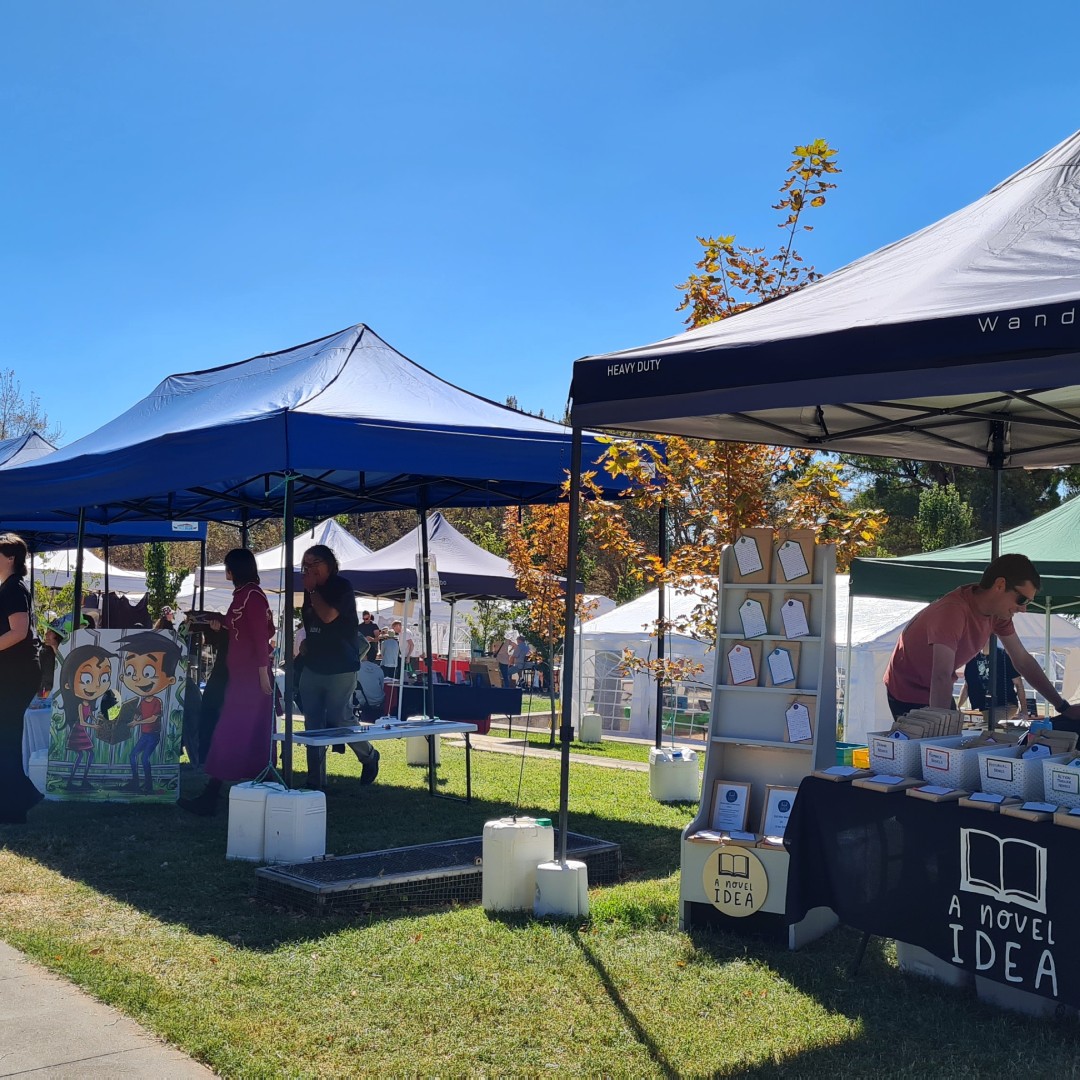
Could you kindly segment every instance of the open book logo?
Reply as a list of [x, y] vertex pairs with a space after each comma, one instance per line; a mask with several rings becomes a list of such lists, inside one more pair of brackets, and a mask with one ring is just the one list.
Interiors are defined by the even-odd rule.
[[1045, 848], [1029, 841], [1012, 838], [1003, 839], [983, 830], [962, 828], [960, 832], [961, 852], [961, 890], [993, 897], [1004, 903], [1016, 904], [1046, 914], [1046, 875], [1047, 853]]
[[727, 852], [721, 852], [719, 858], [719, 873], [735, 878], [750, 879], [750, 864], [749, 859], [746, 855]]

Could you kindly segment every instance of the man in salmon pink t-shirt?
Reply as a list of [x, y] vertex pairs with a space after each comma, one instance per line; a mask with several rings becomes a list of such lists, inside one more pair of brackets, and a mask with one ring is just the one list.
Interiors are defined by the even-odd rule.
[[992, 633], [997, 635], [1018, 673], [1063, 715], [1071, 720], [1080, 720], [1080, 706], [1071, 706], [1064, 700], [1018, 638], [1011, 617], [1024, 609], [1035, 597], [1042, 581], [1028, 557], [1018, 554], [1004, 554], [989, 564], [978, 584], [961, 586], [928, 606], [906, 626], [896, 644], [884, 678], [893, 718], [923, 706], [953, 708], [953, 687], [958, 671], [986, 646]]

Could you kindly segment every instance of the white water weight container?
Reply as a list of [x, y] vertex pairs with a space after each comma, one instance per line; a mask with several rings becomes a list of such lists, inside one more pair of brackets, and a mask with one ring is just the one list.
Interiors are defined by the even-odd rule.
[[[423, 736], [405, 738], [407, 765], [419, 765], [426, 766], [429, 760], [428, 753], [428, 738]], [[435, 763], [437, 767], [441, 762], [441, 753], [440, 736], [433, 736], [435, 744]]]
[[568, 860], [564, 862], [555, 861], [540, 863], [536, 871], [536, 886], [533, 910], [536, 916], [541, 917], [550, 915], [557, 916], [580, 917], [586, 916], [589, 910], [587, 865], [582, 861]]
[[537, 865], [554, 859], [554, 832], [549, 819], [519, 817], [488, 821], [484, 827], [482, 843], [482, 907], [488, 911], [532, 911], [535, 898]]
[[296, 863], [325, 855], [326, 827], [326, 801], [324, 792], [309, 790], [283, 790], [269, 793], [266, 799], [264, 860], [269, 863]]
[[581, 715], [579, 737], [581, 743], [600, 743], [602, 739], [602, 719], [599, 713], [591, 712]]
[[668, 802], [697, 801], [699, 797], [700, 783], [697, 754], [693, 749], [659, 749], [654, 747], [649, 750], [649, 772], [650, 794], [655, 801]]
[[226, 858], [258, 862], [264, 859], [265, 810], [267, 795], [272, 791], [280, 792], [286, 790], [278, 783], [260, 783], [252, 781], [233, 785], [229, 792], [228, 809], [228, 830]]

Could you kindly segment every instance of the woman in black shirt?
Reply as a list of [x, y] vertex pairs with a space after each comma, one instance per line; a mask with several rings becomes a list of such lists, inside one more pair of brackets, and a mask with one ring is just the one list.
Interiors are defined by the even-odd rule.
[[38, 644], [34, 627], [31, 596], [24, 582], [28, 550], [24, 539], [12, 533], [0, 534], [0, 824], [25, 824], [27, 811], [43, 798], [23, 771], [22, 754], [24, 713], [40, 687], [41, 674], [38, 659]]
[[[301, 562], [304, 597], [302, 616], [306, 633], [301, 648], [303, 671], [299, 678], [306, 732], [337, 727], [352, 721], [351, 701], [361, 657], [361, 644], [353, 587], [340, 575], [336, 556], [326, 545], [314, 545], [304, 552]], [[370, 784], [375, 780], [379, 767], [379, 754], [369, 742], [352, 742], [351, 746], [362, 764], [361, 784]], [[325, 747], [307, 747], [308, 786], [320, 789], [325, 785]]]

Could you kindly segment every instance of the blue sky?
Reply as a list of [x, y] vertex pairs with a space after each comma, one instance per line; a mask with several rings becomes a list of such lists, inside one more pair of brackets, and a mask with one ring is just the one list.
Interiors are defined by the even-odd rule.
[[0, 367], [11, 367], [72, 441], [125, 409], [170, 373], [209, 367], [299, 343], [362, 321], [415, 361], [469, 390], [551, 414], [564, 408], [574, 358], [659, 339], [681, 329], [677, 289], [697, 259], [696, 235], [734, 232], [740, 242], [774, 245], [779, 235], [771, 209], [794, 144], [823, 136], [840, 149], [840, 184], [799, 249], [823, 272], [920, 228], [972, 200], [1080, 127], [1080, 69], [1075, 61], [1075, 4], [824, 3], [801, 7], [711, 2], [681, 5], [614, 0], [413, 3], [94, 0], [21, 4], [6, 0], [0, 49]]

